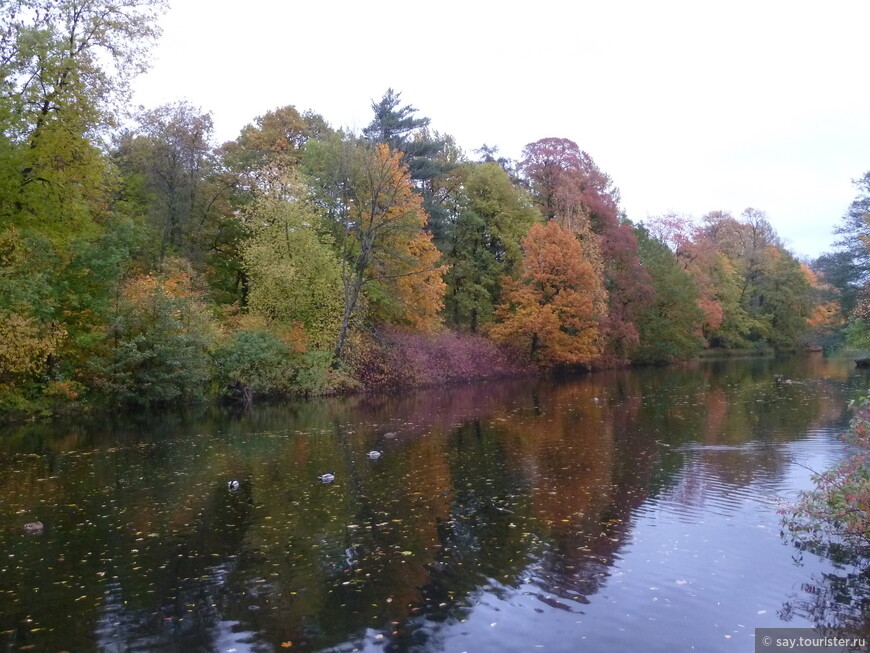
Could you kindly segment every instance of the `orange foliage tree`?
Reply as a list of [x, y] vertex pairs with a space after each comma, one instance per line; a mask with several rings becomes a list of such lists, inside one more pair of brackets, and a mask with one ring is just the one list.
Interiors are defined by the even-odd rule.
[[842, 326], [843, 322], [840, 311], [840, 298], [838, 292], [832, 285], [825, 282], [809, 267], [805, 264], [801, 264], [801, 269], [807, 281], [815, 294], [815, 304], [807, 320], [808, 327], [816, 334], [829, 333]]
[[408, 171], [401, 161], [401, 153], [392, 151], [383, 143], [373, 149], [364, 143], [342, 143], [345, 149], [339, 161], [343, 170], [339, 170], [342, 192], [341, 211], [337, 217], [340, 225], [338, 237], [342, 260], [341, 275], [344, 293], [344, 309], [335, 351], [335, 359], [341, 359], [351, 322], [364, 297], [377, 317], [423, 330], [430, 330], [439, 325], [445, 287], [442, 277], [444, 270], [436, 264], [440, 256], [425, 228], [428, 220], [420, 195], [414, 191]]
[[438, 265], [441, 255], [429, 233], [421, 230], [408, 241], [396, 244], [395, 252], [400, 255], [392, 259], [392, 274], [387, 276], [383, 281], [389, 288], [389, 293], [397, 308], [396, 321], [416, 331], [429, 332], [442, 324], [440, 314], [446, 289], [443, 277], [446, 268]]
[[587, 365], [601, 353], [600, 323], [606, 316], [601, 313], [602, 302], [595, 289], [600, 287], [594, 265], [584, 257], [580, 243], [573, 233], [551, 220], [546, 225], [535, 224], [524, 240], [523, 273], [519, 279], [506, 279], [504, 287], [504, 302], [496, 309], [495, 322], [490, 328], [490, 334], [495, 340], [525, 349], [531, 359], [545, 366], [564, 364]]

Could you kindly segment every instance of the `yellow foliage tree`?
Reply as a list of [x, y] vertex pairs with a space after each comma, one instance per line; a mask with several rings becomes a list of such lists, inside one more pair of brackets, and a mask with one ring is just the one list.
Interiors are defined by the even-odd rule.
[[447, 288], [442, 275], [446, 272], [446, 267], [438, 265], [441, 255], [428, 232], [421, 231], [408, 242], [397, 246], [397, 253], [404, 247], [403, 257], [396, 256], [395, 274], [388, 280], [392, 288], [391, 294], [400, 309], [397, 321], [417, 331], [432, 331], [442, 324], [440, 313], [444, 304], [443, 299]]
[[21, 377], [38, 375], [45, 370], [49, 357], [56, 353], [66, 334], [62, 326], [54, 324], [41, 324], [29, 317], [9, 312], [0, 312], [0, 383], [10, 383]]
[[[303, 199], [289, 201], [275, 197], [263, 196], [256, 200], [251, 210], [248, 222], [252, 234], [242, 248], [242, 256], [249, 281], [248, 307], [251, 313], [266, 318], [274, 332], [299, 327], [304, 333], [304, 342], [313, 349], [326, 349], [332, 346], [339, 328], [342, 308], [339, 263], [329, 245], [315, 230], [317, 217]], [[303, 195], [304, 188], [294, 181], [297, 197]]]

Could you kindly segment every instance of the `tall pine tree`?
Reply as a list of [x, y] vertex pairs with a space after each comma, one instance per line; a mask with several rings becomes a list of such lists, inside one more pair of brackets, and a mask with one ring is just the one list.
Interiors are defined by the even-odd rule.
[[443, 251], [448, 231], [448, 212], [438, 196], [435, 180], [453, 167], [445, 155], [450, 140], [428, 131], [429, 117], [417, 117], [418, 110], [410, 104], [402, 105], [400, 93], [389, 87], [379, 102], [372, 102], [373, 120], [363, 131], [364, 137], [372, 142], [387, 144], [390, 148], [402, 154], [402, 162], [407, 168], [414, 186], [423, 197], [423, 205], [429, 215], [428, 227], [437, 246]]

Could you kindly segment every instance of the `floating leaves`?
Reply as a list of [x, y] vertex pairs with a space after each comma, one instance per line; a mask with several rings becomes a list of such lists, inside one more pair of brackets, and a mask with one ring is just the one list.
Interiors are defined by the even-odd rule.
[[[475, 395], [453, 414], [409, 397], [410, 408], [306, 404], [293, 409], [269, 408], [235, 421], [192, 422], [147, 442], [119, 441], [57, 455], [17, 454], [6, 484], [9, 502], [0, 505], [7, 529], [0, 529], [0, 614], [34, 613], [38, 618], [24, 628], [41, 650], [88, 649], [95, 635], [124, 647], [171, 647], [179, 633], [231, 633], [215, 650], [246, 650], [254, 639], [266, 647], [317, 650], [369, 646], [400, 647], [437, 624], [467, 623], [496, 637], [514, 637], [526, 618], [546, 625], [550, 615], [624, 607], [635, 589], [640, 620], [663, 617], [660, 611], [708, 592], [698, 560], [706, 560], [724, 577], [723, 553], [706, 541], [668, 540], [681, 524], [658, 500], [695, 501], [695, 494], [730, 488], [757, 472], [752, 462], [771, 448], [718, 452], [716, 473], [735, 475], [726, 483], [715, 484], [700, 464], [719, 450], [679, 439], [697, 427], [691, 416], [706, 409], [706, 395], [677, 392], [669, 399], [650, 398], [623, 378], [627, 389], [603, 388], [588, 380], [545, 389], [533, 400], [525, 390], [497, 402]], [[677, 402], [688, 427], [679, 437], [672, 423], [642, 422], [638, 410], [665, 414]], [[641, 561], [630, 556], [644, 545], [637, 524], [646, 518], [664, 543]], [[21, 525], [39, 518], [47, 527], [42, 538], [25, 537]], [[316, 480], [326, 470], [334, 470], [338, 482], [323, 488]], [[386, 451], [375, 465], [368, 462], [367, 451]], [[228, 491], [227, 479], [239, 479], [238, 491]], [[3, 644], [19, 631], [14, 623]]]

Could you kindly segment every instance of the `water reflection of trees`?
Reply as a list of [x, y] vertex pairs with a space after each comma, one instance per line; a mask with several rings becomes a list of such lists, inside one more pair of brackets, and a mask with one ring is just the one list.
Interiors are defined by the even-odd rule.
[[[847, 633], [851, 636], [870, 639], [870, 572], [864, 559], [857, 560], [844, 552], [825, 548], [816, 550], [816, 554], [832, 557], [837, 563], [838, 571], [825, 573], [818, 572], [800, 587], [800, 591], [793, 594], [783, 605], [779, 612], [780, 618], [789, 623], [796, 617], [803, 618], [821, 629], [837, 629], [837, 637]], [[804, 554], [798, 550], [795, 555], [796, 561], [800, 561]]]
[[[451, 388], [399, 397], [364, 397], [263, 408], [236, 417], [212, 408], [196, 414], [146, 418], [139, 423], [35, 426], [9, 434], [0, 464], [1, 544], [13, 556], [1, 573], [0, 625], [19, 645], [32, 641], [48, 648], [91, 648], [120, 643], [155, 648], [172, 643], [206, 650], [220, 641], [246, 640], [246, 646], [318, 648], [380, 634], [398, 651], [437, 640], [437, 626], [466, 618], [480, 592], [524, 592], [551, 608], [579, 611], [603, 585], [630, 532], [636, 507], [669, 488], [689, 503], [699, 489], [691, 487], [685, 465], [702, 460], [707, 475], [737, 487], [782, 473], [787, 461], [774, 455], [749, 455], [738, 446], [749, 440], [785, 441], [841, 414], [843, 402], [818, 374], [808, 381], [797, 367], [782, 373], [794, 383], [775, 383], [767, 361], [751, 365], [693, 366], [652, 371], [607, 373], [559, 384], [522, 382]], [[39, 517], [48, 525], [43, 538], [25, 538], [14, 525]], [[699, 443], [739, 447], [697, 454], [682, 445]], [[329, 487], [314, 483], [316, 474], [333, 469], [339, 481]], [[363, 456], [371, 447], [385, 450], [376, 463]], [[240, 492], [227, 492], [227, 478], [243, 480]]]

